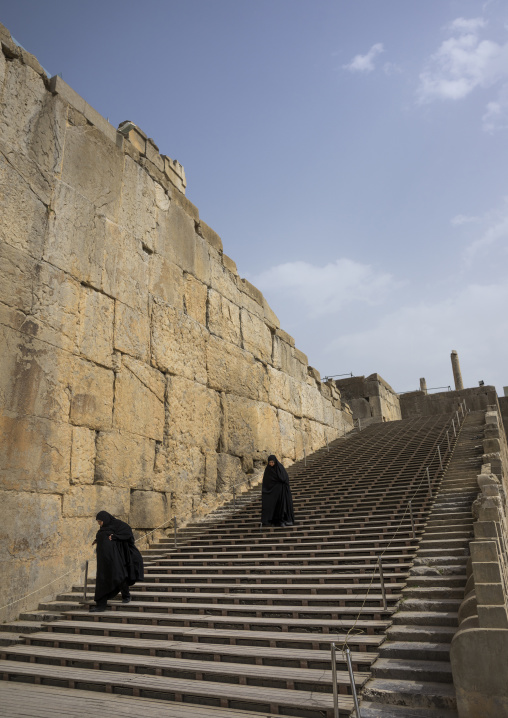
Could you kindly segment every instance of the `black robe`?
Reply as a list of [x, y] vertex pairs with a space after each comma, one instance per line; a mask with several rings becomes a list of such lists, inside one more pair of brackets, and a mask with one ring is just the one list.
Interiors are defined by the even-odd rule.
[[[97, 572], [96, 577], [95, 600], [98, 605], [104, 604], [109, 598], [113, 598], [120, 590], [123, 585], [132, 586], [135, 582], [144, 579], [143, 559], [135, 545], [132, 529], [127, 523], [115, 518], [106, 512], [100, 512], [97, 517], [104, 522], [96, 534], [97, 552]], [[113, 539], [108, 539], [111, 534]]]
[[289, 477], [283, 465], [272, 455], [267, 459], [275, 462], [275, 466], [267, 465], [264, 472], [262, 487], [262, 523], [278, 525], [294, 523], [294, 511], [291, 491], [289, 484]]

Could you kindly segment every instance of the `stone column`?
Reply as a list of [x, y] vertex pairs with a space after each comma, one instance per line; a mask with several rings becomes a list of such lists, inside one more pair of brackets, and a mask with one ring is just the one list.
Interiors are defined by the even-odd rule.
[[427, 388], [426, 379], [424, 378], [420, 378], [420, 391], [425, 392], [423, 393], [427, 394]]
[[451, 355], [451, 360], [454, 379], [455, 385], [455, 390], [462, 390], [464, 389], [459, 362], [458, 355], [456, 350], [452, 350]]

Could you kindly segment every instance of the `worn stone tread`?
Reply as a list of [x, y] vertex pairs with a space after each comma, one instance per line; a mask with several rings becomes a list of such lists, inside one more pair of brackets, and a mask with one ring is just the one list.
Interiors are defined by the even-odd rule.
[[455, 710], [451, 710], [431, 708], [413, 708], [406, 706], [387, 705], [368, 701], [361, 702], [361, 718], [459, 718], [458, 714]]

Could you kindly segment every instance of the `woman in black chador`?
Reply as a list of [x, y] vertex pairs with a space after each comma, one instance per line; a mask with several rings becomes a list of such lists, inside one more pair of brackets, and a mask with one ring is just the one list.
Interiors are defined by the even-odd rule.
[[128, 524], [114, 517], [105, 511], [100, 511], [96, 517], [99, 527], [94, 543], [97, 547], [97, 569], [95, 595], [96, 606], [91, 608], [91, 612], [104, 611], [107, 605], [107, 600], [114, 597], [121, 591], [122, 603], [129, 603], [131, 599], [129, 589], [135, 582], [144, 579], [143, 562], [141, 554], [135, 545], [132, 529]]
[[262, 487], [262, 525], [290, 526], [294, 524], [294, 513], [292, 497], [289, 482], [288, 472], [273, 454], [268, 457], [268, 464], [264, 471]]

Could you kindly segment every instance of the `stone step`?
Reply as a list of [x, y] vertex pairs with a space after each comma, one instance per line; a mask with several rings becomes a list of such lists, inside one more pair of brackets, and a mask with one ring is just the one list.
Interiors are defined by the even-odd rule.
[[380, 658], [387, 658], [436, 661], [449, 661], [450, 651], [450, 643], [440, 642], [406, 641], [401, 641], [387, 640], [381, 645], [379, 653]]
[[5, 646], [10, 645], [14, 643], [22, 643], [24, 640], [24, 635], [13, 632], [7, 631], [0, 631], [0, 646]]
[[[331, 694], [302, 690], [279, 689], [263, 685], [259, 686], [243, 685], [211, 681], [191, 680], [152, 675], [126, 673], [104, 670], [98, 671], [15, 661], [0, 661], [0, 672], [11, 680], [23, 680], [38, 679], [44, 686], [45, 682], [95, 691], [122, 692], [141, 697], [151, 697], [156, 693], [159, 697], [180, 702], [185, 698], [185, 702], [246, 709], [251, 710], [290, 714], [291, 709], [304, 709], [309, 717], [321, 718], [324, 714], [327, 718], [333, 718], [333, 698]], [[342, 715], [348, 715], [353, 707], [353, 699], [349, 696], [339, 694], [339, 705]]]
[[458, 718], [458, 714], [456, 710], [451, 710], [431, 708], [412, 708], [405, 706], [388, 705], [370, 701], [362, 701], [361, 706], [361, 718]]
[[457, 612], [433, 612], [429, 610], [417, 611], [402, 610], [392, 615], [392, 625], [408, 625], [431, 626], [446, 626], [457, 627], [458, 623], [458, 616]]
[[389, 658], [379, 658], [372, 667], [372, 677], [379, 678], [400, 680], [445, 683], [452, 683], [452, 676], [451, 665], [448, 660], [441, 661], [423, 660], [418, 660], [407, 658]]
[[[455, 588], [449, 585], [424, 585], [422, 586], [420, 581], [420, 584], [409, 586], [402, 590], [403, 597], [422, 599], [455, 599], [462, 603], [464, 596], [464, 585]], [[446, 576], [444, 580], [448, 580]]]
[[409, 597], [402, 600], [399, 607], [400, 612], [415, 611], [449, 612], [450, 611], [458, 610], [462, 602], [463, 598], [454, 599], [442, 598], [415, 598]]
[[24, 634], [32, 632], [40, 631], [43, 625], [42, 621], [28, 620], [18, 620], [13, 622], [5, 623], [1, 624], [2, 632], [11, 633], [15, 633]]
[[391, 705], [402, 705], [411, 708], [431, 708], [452, 710], [456, 709], [455, 691], [452, 684], [420, 681], [374, 678], [367, 682], [362, 691], [363, 700], [373, 701]]
[[453, 589], [465, 587], [467, 580], [466, 574], [462, 573], [453, 574], [451, 573], [444, 575], [434, 567], [428, 567], [425, 573], [411, 573], [407, 578], [407, 587], [416, 586], [422, 587], [429, 586], [439, 587], [440, 586], [449, 587]]

